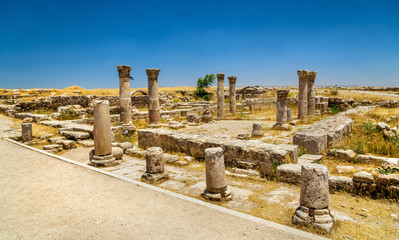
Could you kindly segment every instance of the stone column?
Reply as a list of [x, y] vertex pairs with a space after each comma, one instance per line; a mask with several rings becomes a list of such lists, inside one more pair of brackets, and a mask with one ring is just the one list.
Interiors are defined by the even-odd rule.
[[307, 92], [308, 88], [307, 86], [309, 71], [307, 70], [298, 70], [297, 73], [299, 78], [299, 82], [298, 111], [298, 118], [301, 120], [306, 120], [307, 118], [307, 96], [308, 96]]
[[329, 193], [328, 170], [326, 166], [319, 164], [303, 164], [301, 168], [301, 179], [300, 202], [300, 206], [296, 211], [292, 219], [293, 224], [303, 224], [307, 225], [309, 224], [316, 228], [319, 228], [328, 232], [330, 232], [335, 220], [330, 211], [329, 204]]
[[277, 114], [276, 118], [277, 122], [276, 125], [283, 125], [287, 119], [287, 98], [289, 91], [288, 89], [284, 89], [282, 90], [277, 90]]
[[93, 130], [94, 144], [94, 155], [92, 156], [91, 163], [97, 166], [105, 166], [112, 165], [115, 161], [112, 153], [111, 138], [111, 128], [110, 121], [109, 102], [106, 100], [97, 100], [92, 104], [94, 105], [93, 110], [93, 118], [94, 126]]
[[159, 147], [152, 147], [147, 149], [146, 156], [146, 171], [142, 176], [141, 178], [143, 181], [154, 182], [166, 179], [168, 178], [168, 173], [164, 171], [164, 169], [163, 150]]
[[219, 119], [223, 119], [224, 117], [224, 80], [225, 74], [223, 73], [217, 73], [217, 112], [217, 118]]
[[32, 141], [32, 123], [23, 123], [21, 124], [22, 136], [22, 142], [25, 142]]
[[263, 128], [261, 123], [254, 123], [253, 126], [252, 136], [262, 136], [263, 134]]
[[287, 108], [287, 122], [293, 121], [291, 120], [293, 119], [292, 112], [292, 108]]
[[237, 77], [235, 76], [229, 76], [231, 77], [227, 77], [229, 81], [229, 107], [230, 113], [235, 114], [236, 112], [236, 90], [235, 85], [236, 87], [236, 81]]
[[151, 127], [155, 127], [159, 126], [160, 122], [160, 113], [159, 102], [158, 81], [158, 77], [159, 73], [161, 70], [160, 69], [150, 68], [151, 69], [146, 69], [146, 71], [148, 78], [148, 100], [149, 122], [149, 126]]
[[225, 174], [225, 170], [223, 150], [220, 146], [215, 148], [209, 148], [205, 149], [206, 178], [206, 189], [203, 194], [203, 197], [209, 200], [230, 200], [232, 199], [230, 191], [227, 186]]
[[120, 108], [120, 122], [124, 132], [126, 129], [129, 134], [133, 134], [136, 129], [134, 125], [132, 123], [132, 112], [130, 92], [130, 75], [131, 67], [127, 65], [119, 65], [118, 64], [117, 69], [119, 73], [119, 84], [120, 90], [119, 88]]
[[307, 98], [307, 112], [308, 116], [313, 116], [315, 113], [315, 88], [314, 84], [317, 72], [315, 71], [310, 71], [308, 75], [308, 84], [307, 91], [308, 89]]

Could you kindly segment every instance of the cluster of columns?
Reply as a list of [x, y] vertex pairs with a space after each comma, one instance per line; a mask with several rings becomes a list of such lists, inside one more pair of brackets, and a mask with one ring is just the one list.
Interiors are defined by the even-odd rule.
[[298, 113], [298, 118], [301, 120], [306, 120], [308, 116], [313, 116], [315, 113], [315, 87], [314, 83], [317, 73], [316, 71], [300, 70], [297, 71], [297, 72], [299, 79], [299, 90]]
[[[224, 117], [224, 80], [225, 74], [223, 73], [217, 73], [217, 118], [219, 119], [223, 119]], [[230, 76], [228, 77], [227, 77], [229, 81], [229, 109], [230, 113], [235, 114], [236, 112], [236, 84], [237, 76]]]
[[136, 129], [132, 122], [132, 110], [130, 92], [130, 76], [131, 66], [125, 65], [118, 65], [117, 68], [119, 75], [119, 83], [120, 113], [120, 120], [122, 128], [125, 133], [126, 130], [129, 135], [133, 134]]

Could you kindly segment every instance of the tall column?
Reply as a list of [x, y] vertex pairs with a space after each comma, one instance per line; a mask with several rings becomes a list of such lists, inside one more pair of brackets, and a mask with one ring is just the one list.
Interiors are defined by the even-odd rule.
[[94, 126], [93, 130], [94, 144], [94, 154], [92, 157], [91, 162], [95, 165], [103, 166], [112, 164], [115, 160], [112, 153], [111, 138], [110, 111], [109, 113], [109, 102], [106, 100], [94, 100], [93, 114], [93, 118]]
[[210, 200], [229, 200], [232, 198], [229, 190], [227, 186], [225, 171], [224, 159], [223, 150], [220, 146], [215, 148], [209, 148], [205, 149], [206, 178], [206, 189], [203, 194], [203, 197]]
[[303, 164], [301, 168], [301, 178], [300, 201], [300, 207], [298, 207], [292, 219], [293, 224], [302, 224], [307, 225], [309, 224], [316, 228], [319, 228], [328, 232], [330, 232], [334, 222], [334, 218], [330, 211], [329, 204], [329, 193], [328, 170], [326, 166], [319, 164]]
[[160, 123], [160, 113], [159, 102], [158, 81], [158, 77], [159, 73], [161, 70], [160, 69], [150, 68], [151, 69], [146, 69], [146, 71], [148, 78], [148, 100], [149, 122], [149, 126], [158, 126]]
[[32, 123], [23, 123], [21, 124], [22, 136], [22, 142], [27, 142], [32, 140]]
[[285, 89], [281, 90], [277, 90], [277, 110], [276, 119], [277, 121], [276, 125], [282, 125], [286, 122], [287, 118], [287, 98], [289, 91], [288, 89]]
[[307, 102], [308, 100], [307, 110], [308, 116], [313, 116], [315, 113], [315, 84], [314, 84], [317, 72], [315, 71], [310, 71], [308, 77], [308, 88]]
[[132, 110], [131, 106], [130, 87], [130, 75], [131, 67], [127, 65], [119, 65], [118, 64], [117, 69], [119, 73], [119, 84], [120, 90], [119, 88], [120, 106], [120, 120], [123, 130], [127, 130], [131, 135], [136, 129], [135, 127], [132, 123]]
[[307, 95], [308, 97], [307, 90], [308, 87], [307, 87], [309, 71], [307, 70], [298, 70], [297, 72], [299, 79], [299, 92], [298, 111], [298, 118], [301, 120], [306, 120], [307, 118]]
[[217, 116], [219, 119], [223, 119], [224, 117], [224, 80], [225, 74], [223, 73], [217, 73], [217, 112]]
[[229, 107], [230, 113], [235, 114], [236, 112], [236, 81], [237, 77], [235, 76], [229, 76], [231, 77], [227, 77], [229, 81]]

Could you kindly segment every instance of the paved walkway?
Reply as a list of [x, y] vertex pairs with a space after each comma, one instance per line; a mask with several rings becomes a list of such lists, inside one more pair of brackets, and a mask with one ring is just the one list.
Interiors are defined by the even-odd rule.
[[[239, 215], [232, 215], [230, 210], [222, 211], [182, 199], [109, 176], [33, 151], [9, 142], [0, 138], [0, 239], [181, 239], [318, 239], [318, 237], [310, 234], [264, 221], [252, 221]], [[4, 131], [4, 118], [0, 118], [0, 136]]]

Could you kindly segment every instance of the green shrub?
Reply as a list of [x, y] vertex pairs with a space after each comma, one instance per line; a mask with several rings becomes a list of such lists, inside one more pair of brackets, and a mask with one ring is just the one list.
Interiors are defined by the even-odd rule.
[[329, 107], [329, 108], [333, 115], [335, 115], [339, 113], [340, 111], [339, 107], [337, 106], [331, 106], [333, 107]]
[[194, 92], [194, 94], [197, 98], [201, 98], [207, 101], [209, 101], [211, 98], [211, 94], [205, 90], [207, 88], [213, 84], [216, 78], [214, 74], [207, 74], [204, 79], [200, 78], [198, 79], [197, 84], [197, 88]]

